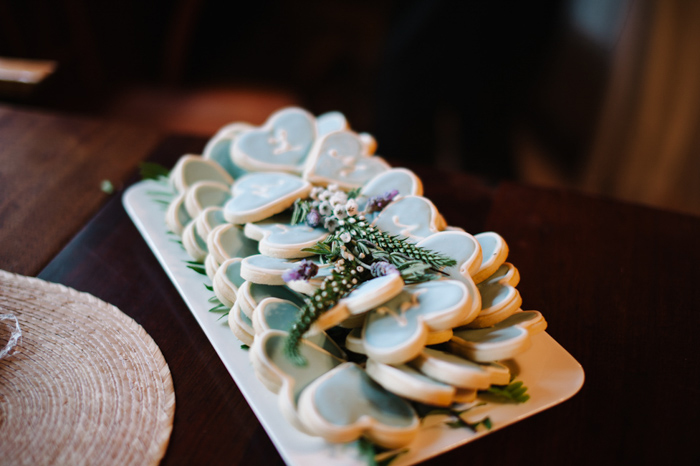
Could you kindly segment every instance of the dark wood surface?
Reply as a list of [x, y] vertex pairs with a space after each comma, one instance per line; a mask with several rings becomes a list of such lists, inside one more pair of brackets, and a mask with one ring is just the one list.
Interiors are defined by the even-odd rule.
[[105, 201], [108, 195], [101, 190], [102, 180], [110, 180], [114, 186], [121, 186], [131, 174], [139, 162], [145, 158], [160, 138], [156, 131], [129, 125], [82, 117], [26, 110], [0, 105], [0, 239], [3, 269], [26, 275], [36, 275], [85, 224]]
[[[463, 173], [445, 173], [422, 167], [413, 167], [424, 180], [426, 195], [433, 200], [450, 224], [464, 227], [472, 233], [494, 229], [507, 240], [511, 251], [509, 259], [520, 269], [523, 308], [541, 310], [549, 322], [548, 332], [582, 364], [587, 376], [582, 390], [568, 401], [427, 462], [431, 464], [698, 464], [700, 456], [693, 442], [700, 430], [699, 352], [695, 345], [695, 325], [700, 324], [698, 278], [700, 219], [560, 190], [549, 190], [504, 183], [492, 188]], [[171, 368], [177, 398], [174, 429], [163, 464], [282, 464], [279, 455], [186, 306], [124, 211], [118, 192], [106, 204], [40, 273], [40, 278], [74, 287], [112, 303], [143, 325], [160, 347]], [[200, 151], [205, 141], [195, 138], [168, 137], [151, 153], [152, 159], [170, 166], [183, 153]], [[1, 243], [0, 268], [7, 268], [6, 246]]]

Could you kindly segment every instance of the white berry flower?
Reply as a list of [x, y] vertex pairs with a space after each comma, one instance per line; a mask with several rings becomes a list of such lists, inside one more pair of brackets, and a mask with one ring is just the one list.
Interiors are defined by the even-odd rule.
[[327, 216], [332, 214], [333, 213], [333, 209], [330, 203], [326, 201], [322, 201], [324, 202], [321, 202], [318, 208], [319, 212], [322, 216]]
[[342, 220], [342, 219], [346, 218], [348, 214], [344, 206], [342, 205], [336, 205], [333, 210], [333, 213], [337, 218]]
[[358, 212], [359, 207], [357, 201], [354, 199], [349, 199], [345, 205], [345, 208], [348, 214], [349, 215], [353, 216], [357, 214]]

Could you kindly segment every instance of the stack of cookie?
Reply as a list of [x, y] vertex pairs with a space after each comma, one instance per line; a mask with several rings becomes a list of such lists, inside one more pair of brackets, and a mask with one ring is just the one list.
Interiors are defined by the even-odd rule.
[[[202, 155], [183, 155], [170, 174], [170, 183], [177, 194], [165, 213], [168, 228], [182, 237], [183, 246], [194, 261], [203, 263], [219, 302], [229, 309], [228, 323], [235, 336], [251, 348], [249, 354], [258, 379], [278, 396], [281, 412], [298, 430], [336, 442], [349, 442], [362, 436], [383, 447], [396, 448], [407, 444], [415, 437], [420, 423], [412, 402], [442, 407], [475, 401], [478, 391], [510, 382], [508, 366], [498, 363], [526, 351], [532, 335], [545, 329], [546, 323], [539, 311], [521, 311], [518, 270], [507, 261], [508, 247], [502, 237], [492, 231], [472, 236], [459, 228], [449, 226], [430, 200], [424, 197], [420, 179], [408, 169], [392, 168], [374, 153], [377, 145], [371, 135], [352, 132], [342, 114], [334, 112], [316, 117], [299, 108], [278, 110], [261, 128], [239, 123], [226, 126], [209, 141]], [[411, 281], [387, 263], [366, 264], [346, 251], [342, 259], [330, 264], [315, 254], [314, 246], [327, 240], [345, 221], [356, 225], [351, 232], [380, 231], [416, 247], [453, 259], [433, 280]], [[305, 364], [293, 361], [285, 351], [286, 338], [313, 299], [320, 300], [332, 278], [351, 265], [364, 277], [372, 264], [372, 279], [342, 281], [348, 290], [313, 322], [298, 347]], [[303, 221], [293, 219], [292, 208], [299, 199], [312, 199], [318, 210]], [[343, 241], [353, 241], [347, 230]]]

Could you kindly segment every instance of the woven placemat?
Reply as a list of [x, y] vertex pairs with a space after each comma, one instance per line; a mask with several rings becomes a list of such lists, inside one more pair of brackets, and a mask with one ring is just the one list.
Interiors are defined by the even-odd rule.
[[[0, 359], [0, 464], [34, 465], [53, 464], [145, 465], [157, 464], [165, 453], [172, 429], [175, 398], [171, 374], [160, 350], [142, 327], [115, 307], [92, 296], [64, 286], [0, 271], [0, 314], [16, 316], [22, 335], [12, 353]], [[0, 347], [4, 346], [12, 332], [11, 326], [2, 325]]]

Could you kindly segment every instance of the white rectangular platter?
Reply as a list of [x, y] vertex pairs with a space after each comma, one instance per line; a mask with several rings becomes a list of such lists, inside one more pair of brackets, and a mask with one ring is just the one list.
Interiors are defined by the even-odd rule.
[[[208, 278], [188, 268], [185, 262], [191, 260], [180, 244], [174, 241], [165, 224], [163, 206], [155, 201], [150, 192], [163, 190], [161, 185], [153, 181], [142, 181], [129, 188], [124, 194], [123, 203], [130, 217], [172, 281], [286, 463], [290, 465], [362, 465], [367, 463], [358, 454], [357, 444], [332, 445], [320, 439], [308, 436], [298, 431], [285, 421], [278, 411], [276, 395], [265, 389], [253, 372], [248, 355], [220, 315], [208, 312], [212, 305], [208, 300], [213, 295], [203, 284], [212, 285]], [[465, 428], [455, 429], [445, 426], [445, 416], [430, 416], [426, 418], [418, 436], [405, 453], [397, 457], [391, 466], [397, 466], [414, 464], [462, 445], [563, 402], [578, 392], [584, 382], [584, 372], [579, 363], [549, 335], [543, 332], [534, 337], [532, 347], [515, 360], [519, 369], [518, 380], [522, 380], [528, 388], [529, 400], [521, 404], [503, 404], [489, 403], [473, 411], [474, 421], [488, 416], [493, 424], [491, 429], [480, 428], [475, 432]]]

